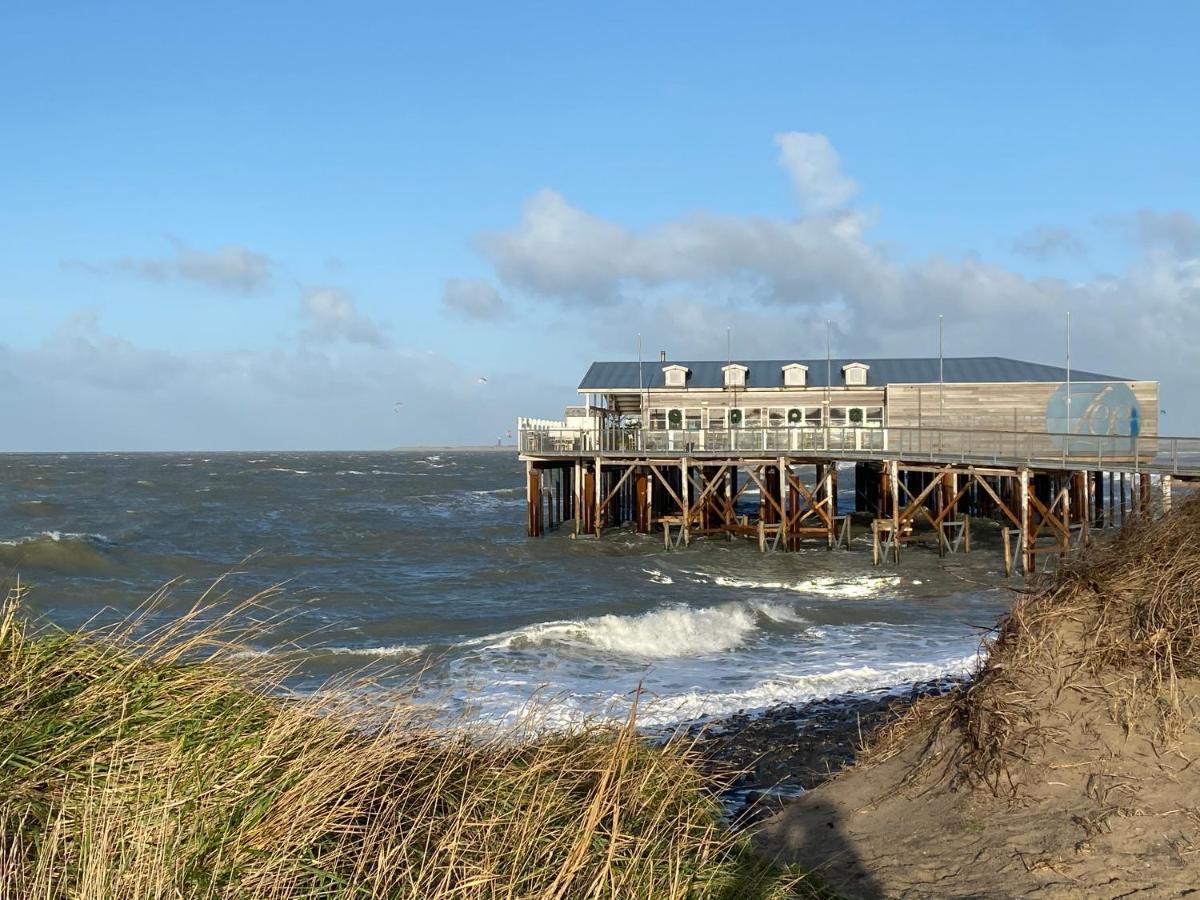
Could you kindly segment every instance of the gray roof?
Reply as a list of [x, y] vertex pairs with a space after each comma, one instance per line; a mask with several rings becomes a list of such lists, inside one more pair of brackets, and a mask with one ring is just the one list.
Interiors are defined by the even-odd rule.
[[[579, 385], [579, 391], [600, 391], [612, 389], [664, 388], [663, 366], [682, 365], [688, 368], [687, 386], [693, 388], [720, 388], [724, 386], [723, 361], [691, 361], [669, 360], [665, 363], [654, 360], [641, 363], [641, 382], [638, 362], [593, 362]], [[1000, 357], [949, 357], [944, 359], [944, 382], [954, 383], [1065, 382], [1068, 375], [1065, 368]], [[870, 366], [867, 376], [868, 385], [939, 383], [939, 360], [935, 358], [892, 358], [888, 359], [838, 358], [831, 361], [833, 387], [844, 385], [841, 367], [855, 361]], [[746, 388], [778, 388], [784, 386], [782, 367], [792, 362], [808, 366], [807, 387], [824, 387], [827, 383], [827, 359], [732, 360], [747, 367]], [[1127, 381], [1131, 379], [1071, 369], [1071, 381]]]

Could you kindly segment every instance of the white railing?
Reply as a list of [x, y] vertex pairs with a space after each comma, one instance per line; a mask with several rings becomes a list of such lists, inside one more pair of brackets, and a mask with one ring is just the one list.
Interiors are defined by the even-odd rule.
[[741, 456], [817, 453], [866, 459], [894, 458], [915, 461], [1012, 464], [1117, 471], [1142, 471], [1200, 477], [1200, 438], [1155, 436], [1088, 435], [966, 429], [850, 427], [810, 427], [707, 429], [611, 429], [595, 430], [559, 428], [555, 427], [521, 429], [520, 451], [533, 454], [603, 453], [672, 456], [732, 453]]

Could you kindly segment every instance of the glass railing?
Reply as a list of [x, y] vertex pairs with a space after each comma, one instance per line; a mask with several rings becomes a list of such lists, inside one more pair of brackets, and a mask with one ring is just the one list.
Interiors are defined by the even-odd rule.
[[1020, 464], [1098, 469], [1148, 470], [1160, 473], [1200, 476], [1200, 438], [1156, 436], [1091, 435], [963, 429], [848, 427], [819, 428], [801, 427], [776, 428], [608, 430], [542, 429], [520, 431], [521, 452], [536, 454], [641, 453], [664, 456], [734, 452], [739, 455], [818, 454], [843, 455], [861, 459], [896, 458], [915, 461]]

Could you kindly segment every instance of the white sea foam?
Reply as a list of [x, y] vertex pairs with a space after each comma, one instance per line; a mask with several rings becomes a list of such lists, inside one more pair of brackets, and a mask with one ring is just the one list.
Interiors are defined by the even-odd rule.
[[43, 540], [49, 540], [56, 543], [67, 541], [88, 541], [108, 544], [112, 542], [107, 536], [99, 533], [85, 533], [63, 532], [57, 530], [41, 531], [35, 535], [29, 535], [17, 539], [0, 541], [0, 544], [11, 546]]
[[382, 647], [347, 647], [337, 646], [320, 648], [325, 652], [338, 655], [377, 657], [381, 658], [388, 657], [410, 657], [419, 655], [425, 652], [429, 645], [425, 644], [409, 645], [399, 644]]
[[669, 605], [635, 616], [606, 615], [578, 620], [566, 620], [541, 623], [480, 639], [484, 650], [519, 650], [541, 648], [556, 648], [597, 651], [647, 659], [664, 659], [707, 655], [735, 649], [744, 645], [759, 628], [761, 619], [801, 626], [805, 621], [782, 605], [757, 602], [739, 602], [704, 608]]
[[735, 713], [740, 711], [755, 712], [780, 704], [797, 703], [933, 680], [942, 677], [967, 675], [978, 667], [978, 654], [972, 655], [931, 663], [906, 662], [841, 668], [823, 672], [787, 677], [776, 676], [744, 689], [730, 692], [692, 691], [678, 695], [649, 698], [642, 706], [638, 720], [647, 725], [661, 725]]
[[649, 576], [651, 582], [658, 584], [662, 584], [667, 585], [674, 584], [674, 579], [660, 571], [652, 569], [643, 569], [642, 571]]
[[689, 573], [699, 580], [726, 587], [797, 592], [806, 595], [845, 599], [865, 598], [879, 595], [901, 585], [900, 576], [863, 576], [848, 580], [827, 576], [810, 578], [793, 582], [785, 581], [742, 578], [698, 571]]

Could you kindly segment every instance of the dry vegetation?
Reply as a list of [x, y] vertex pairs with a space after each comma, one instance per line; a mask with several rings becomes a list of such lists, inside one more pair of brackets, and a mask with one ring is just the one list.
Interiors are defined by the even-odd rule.
[[803, 881], [761, 862], [719, 824], [701, 773], [687, 747], [648, 748], [637, 739], [632, 725], [543, 736], [436, 731], [403, 702], [330, 699], [299, 701], [278, 700], [278, 674], [250, 670], [220, 637], [243, 610], [231, 610], [198, 629], [201, 606], [154, 631], [146, 614], [107, 630], [32, 633], [11, 594], [0, 617], [0, 898], [374, 898], [778, 898], [810, 895]]
[[1080, 704], [1120, 727], [1127, 737], [1137, 731], [1165, 752], [1178, 749], [1180, 739], [1196, 724], [1197, 708], [1193, 679], [1200, 675], [1200, 500], [1199, 496], [1165, 519], [1133, 519], [1114, 540], [1064, 564], [1050, 583], [1022, 595], [999, 627], [978, 675], [966, 691], [922, 702], [902, 719], [878, 735], [863, 757], [866, 764], [890, 758], [918, 739], [926, 743], [913, 777], [939, 772], [951, 780], [988, 788], [997, 795], [1019, 796], [1021, 785], [1050, 747], [1072, 739], [1073, 729], [1055, 711], [1070, 713]]
[[817, 867], [830, 884], [852, 897], [1175, 897], [1194, 892], [1200, 875], [1200, 497], [1195, 497], [1162, 519], [1131, 522], [1115, 539], [1063, 564], [1055, 576], [1022, 594], [996, 631], [977, 677], [958, 694], [923, 701], [876, 736], [857, 765], [806, 796], [763, 825], [755, 843], [770, 855]]

